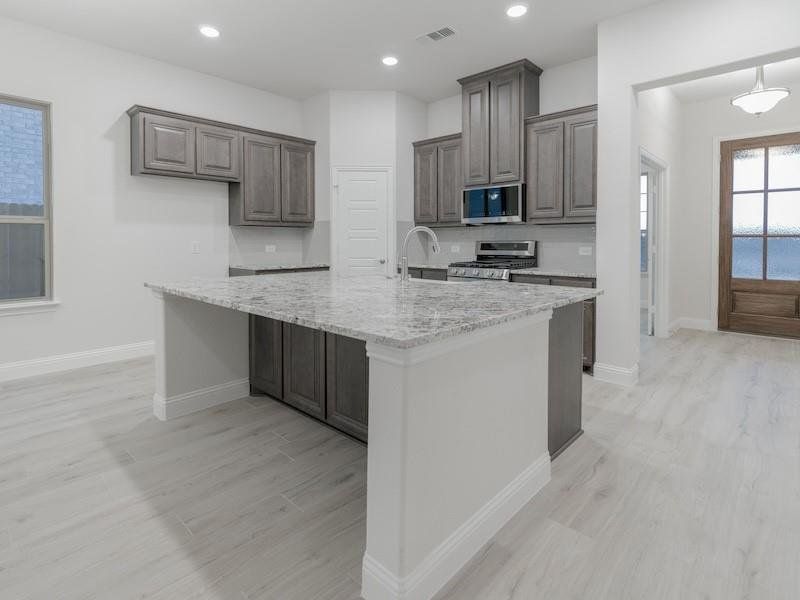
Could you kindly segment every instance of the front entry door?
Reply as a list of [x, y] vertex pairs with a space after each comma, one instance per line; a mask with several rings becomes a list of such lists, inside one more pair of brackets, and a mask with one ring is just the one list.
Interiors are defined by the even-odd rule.
[[721, 180], [719, 282], [719, 329], [791, 337], [800, 337], [800, 133], [727, 141], [721, 144]]
[[390, 258], [388, 254], [388, 215], [390, 187], [388, 169], [336, 169], [334, 187], [335, 215], [335, 269], [342, 275], [390, 274]]

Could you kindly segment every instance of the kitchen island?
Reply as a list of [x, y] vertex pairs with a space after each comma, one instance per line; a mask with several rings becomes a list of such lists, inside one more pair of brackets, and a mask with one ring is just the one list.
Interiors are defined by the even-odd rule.
[[550, 478], [550, 458], [547, 445], [549, 321], [554, 310], [597, 296], [598, 290], [546, 286], [388, 279], [381, 277], [340, 278], [331, 273], [321, 272], [149, 284], [157, 300], [155, 414], [164, 419], [248, 395], [248, 313], [365, 341], [369, 363], [369, 424], [366, 551], [363, 562], [362, 595], [367, 600], [432, 597]]

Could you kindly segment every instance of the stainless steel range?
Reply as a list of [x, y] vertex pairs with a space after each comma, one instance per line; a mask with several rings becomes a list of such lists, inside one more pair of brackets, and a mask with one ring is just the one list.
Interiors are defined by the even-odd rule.
[[448, 270], [448, 280], [477, 280], [481, 279], [503, 281], [509, 281], [511, 269], [533, 268], [537, 266], [537, 249], [535, 241], [485, 241], [476, 243], [476, 257], [475, 261], [455, 262], [450, 264]]

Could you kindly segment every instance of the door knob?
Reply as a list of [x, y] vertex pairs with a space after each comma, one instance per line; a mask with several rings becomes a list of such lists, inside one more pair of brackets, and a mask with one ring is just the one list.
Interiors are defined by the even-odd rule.
[[385, 264], [386, 262], [386, 260], [382, 258], [383, 259], [379, 259], [379, 263], [381, 264]]

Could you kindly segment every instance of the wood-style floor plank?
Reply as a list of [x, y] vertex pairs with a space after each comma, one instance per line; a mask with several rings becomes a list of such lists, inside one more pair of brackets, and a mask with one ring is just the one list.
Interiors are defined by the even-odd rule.
[[[150, 360], [137, 360], [0, 384], [0, 599], [29, 600], [73, 599], [234, 600], [358, 600], [360, 567], [365, 542], [366, 450], [363, 445], [267, 397], [252, 397], [162, 424], [151, 416], [153, 368]], [[751, 336], [683, 331], [666, 341], [643, 337], [640, 384], [628, 389], [584, 378], [585, 435], [555, 461], [551, 483], [508, 524], [438, 596], [438, 600], [624, 599], [795, 599], [800, 593], [800, 342]]]

